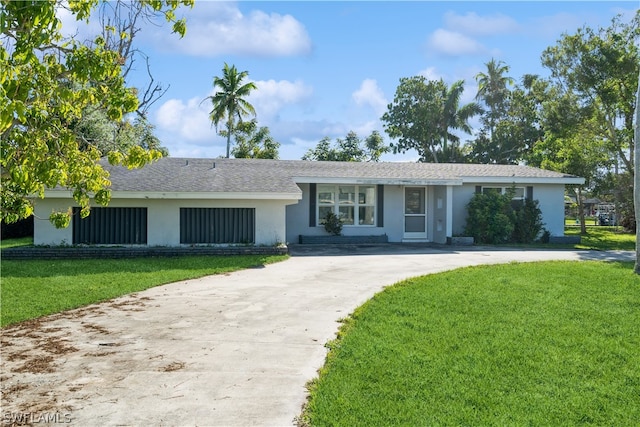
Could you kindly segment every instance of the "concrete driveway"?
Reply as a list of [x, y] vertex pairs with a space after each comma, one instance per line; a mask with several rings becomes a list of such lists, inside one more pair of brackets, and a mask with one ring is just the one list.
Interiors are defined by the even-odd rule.
[[333, 338], [341, 319], [383, 288], [405, 278], [472, 265], [521, 261], [609, 259], [633, 259], [634, 253], [498, 250], [411, 247], [403, 245], [376, 246], [293, 247], [290, 260], [261, 268], [169, 284], [125, 297], [5, 329], [2, 335], [2, 424], [8, 424], [21, 418], [36, 424], [46, 420], [80, 426], [292, 426], [306, 397], [305, 383], [316, 376], [326, 354], [325, 343]]

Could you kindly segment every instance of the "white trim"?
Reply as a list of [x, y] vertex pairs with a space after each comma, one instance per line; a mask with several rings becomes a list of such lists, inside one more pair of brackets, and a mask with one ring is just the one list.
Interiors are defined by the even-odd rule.
[[388, 178], [348, 178], [326, 177], [294, 177], [294, 182], [297, 183], [334, 184], [355, 185], [392, 185], [415, 186], [453, 185], [460, 186], [464, 183], [459, 179], [410, 179]]
[[486, 177], [463, 177], [462, 179], [464, 184], [498, 184], [511, 185], [534, 184], [585, 184], [585, 178], [571, 177], [554, 178], [552, 177], [494, 177], [488, 176]]
[[[378, 193], [376, 185], [366, 184], [361, 185], [353, 184], [329, 184], [323, 183], [316, 186], [316, 227], [324, 227], [320, 213], [321, 208], [332, 208], [333, 213], [340, 217], [340, 207], [353, 207], [353, 224], [343, 223], [343, 227], [366, 228], [366, 227], [377, 228], [378, 220], [377, 214], [378, 202]], [[356, 199], [352, 205], [346, 204], [341, 204], [339, 197], [341, 187], [348, 187], [346, 186], [354, 187], [355, 195]], [[373, 224], [363, 224], [359, 223], [359, 210], [360, 207], [369, 207], [373, 209]], [[360, 187], [369, 187], [373, 189], [373, 195], [374, 199], [373, 203], [365, 203], [361, 204], [359, 201]], [[319, 198], [321, 192], [319, 186], [333, 187], [332, 192], [334, 198], [332, 203], [321, 203]]]
[[[129, 191], [111, 191], [111, 199], [191, 199], [242, 200], [287, 200], [295, 203], [302, 199], [302, 193], [261, 193], [217, 192], [213, 193], [205, 192], [151, 192]], [[45, 190], [45, 197], [62, 199], [74, 197], [72, 191], [66, 190]]]
[[[403, 216], [403, 220], [402, 224], [403, 228], [403, 241], [429, 241], [429, 227], [428, 206], [429, 202], [428, 200], [430, 196], [428, 187], [405, 186], [403, 189], [403, 204], [402, 208]], [[406, 210], [407, 194], [407, 189], [420, 189], [423, 193], [423, 203], [422, 208], [425, 212], [420, 214], [407, 214]], [[406, 218], [408, 217], [423, 218], [424, 222], [424, 232], [406, 232]]]

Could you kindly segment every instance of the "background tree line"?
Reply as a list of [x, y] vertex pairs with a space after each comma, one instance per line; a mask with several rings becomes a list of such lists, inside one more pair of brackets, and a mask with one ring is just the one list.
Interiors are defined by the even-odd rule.
[[[378, 131], [363, 139], [352, 131], [333, 143], [327, 136], [305, 154], [307, 160], [378, 161], [384, 153], [416, 152], [420, 162], [460, 162], [526, 164], [586, 177], [588, 183], [580, 189], [616, 202], [626, 228], [635, 228], [633, 203], [634, 153], [633, 120], [639, 71], [640, 12], [628, 23], [615, 16], [609, 27], [594, 29], [584, 27], [565, 35], [541, 54], [542, 65], [549, 70], [549, 77], [525, 75], [517, 80], [510, 76], [507, 63], [493, 59], [486, 63], [486, 70], [476, 75], [478, 90], [473, 102], [461, 105], [464, 81], [448, 83], [419, 76], [401, 78], [394, 97], [381, 118], [385, 132], [391, 141], [387, 146]], [[0, 120], [2, 184], [2, 222], [11, 222], [30, 216], [33, 210], [29, 196], [59, 185], [70, 188], [84, 215], [88, 214], [90, 199], [100, 204], [109, 203], [108, 176], [97, 160], [107, 156], [111, 163], [137, 167], [167, 154], [146, 118], [146, 111], [167, 90], [154, 80], [148, 58], [136, 48], [135, 40], [143, 22], [165, 19], [179, 36], [186, 32], [186, 23], [176, 18], [176, 9], [182, 5], [191, 6], [193, 1], [84, 2], [32, 1], [16, 2], [1, 0], [0, 18], [0, 56], [4, 65], [0, 71]], [[213, 78], [214, 94], [204, 100], [211, 102], [210, 120], [227, 140], [227, 157], [278, 158], [279, 143], [271, 136], [268, 128], [258, 124], [256, 111], [246, 99], [256, 85], [245, 81], [249, 74], [225, 63], [222, 76]], [[65, 6], [80, 22], [97, 13], [103, 30], [90, 41], [62, 35], [55, 10]], [[149, 78], [147, 87], [131, 88], [125, 83], [135, 61], [145, 63]], [[62, 226], [68, 223], [69, 212], [53, 213], [52, 222]], [[481, 127], [473, 130], [470, 123], [477, 116]]]

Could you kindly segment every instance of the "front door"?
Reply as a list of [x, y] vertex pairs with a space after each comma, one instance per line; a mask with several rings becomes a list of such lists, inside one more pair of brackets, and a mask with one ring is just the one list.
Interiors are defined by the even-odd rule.
[[425, 187], [405, 187], [405, 214], [404, 237], [408, 239], [427, 239], [426, 226], [426, 206]]

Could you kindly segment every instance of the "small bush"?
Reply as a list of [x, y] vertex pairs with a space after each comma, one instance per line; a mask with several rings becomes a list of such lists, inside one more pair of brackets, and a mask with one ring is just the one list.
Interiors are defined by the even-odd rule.
[[475, 194], [467, 206], [468, 214], [465, 230], [466, 235], [473, 236], [476, 243], [485, 244], [524, 243], [531, 243], [535, 241], [543, 230], [542, 215], [538, 205], [538, 201], [530, 200], [525, 200], [523, 204], [512, 202], [514, 192], [510, 191], [505, 194], [500, 194], [495, 192]]
[[466, 235], [473, 236], [476, 243], [485, 244], [495, 244], [506, 243], [511, 239], [514, 229], [513, 210], [511, 207], [511, 197], [493, 192], [485, 194], [476, 193], [467, 206], [468, 212], [468, 216], [465, 231]]
[[339, 217], [332, 212], [328, 212], [323, 218], [324, 227], [327, 232], [333, 235], [337, 236], [341, 235], [343, 224]]
[[515, 221], [512, 239], [513, 243], [530, 243], [534, 242], [543, 230], [542, 215], [541, 211], [538, 206], [538, 201], [534, 200], [525, 200], [522, 206], [515, 209]]

